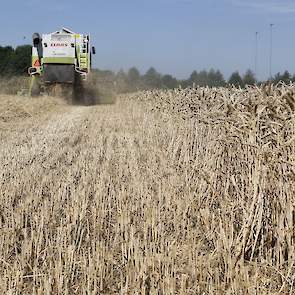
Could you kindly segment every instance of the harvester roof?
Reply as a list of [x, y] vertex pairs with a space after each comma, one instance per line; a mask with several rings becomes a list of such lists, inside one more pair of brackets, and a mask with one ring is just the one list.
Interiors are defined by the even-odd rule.
[[76, 33], [64, 27], [58, 31], [51, 33], [52, 34], [76, 34]]

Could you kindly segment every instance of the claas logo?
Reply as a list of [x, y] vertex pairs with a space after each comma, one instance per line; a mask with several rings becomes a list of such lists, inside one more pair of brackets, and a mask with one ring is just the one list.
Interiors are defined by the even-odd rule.
[[68, 44], [64, 43], [51, 43], [51, 47], [68, 47]]

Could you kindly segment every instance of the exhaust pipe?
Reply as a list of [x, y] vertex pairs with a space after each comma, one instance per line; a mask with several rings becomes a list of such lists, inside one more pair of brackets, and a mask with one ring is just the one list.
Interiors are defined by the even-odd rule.
[[34, 33], [32, 37], [33, 41], [34, 47], [36, 47], [40, 44], [41, 40], [41, 37], [39, 33]]

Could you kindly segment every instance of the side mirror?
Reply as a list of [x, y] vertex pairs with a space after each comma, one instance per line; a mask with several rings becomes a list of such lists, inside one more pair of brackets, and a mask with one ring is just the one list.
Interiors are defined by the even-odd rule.
[[92, 54], [96, 55], [94, 54], [96, 54], [96, 50], [94, 46], [92, 48]]
[[35, 47], [36, 47], [40, 44], [41, 40], [41, 37], [39, 33], [34, 33], [32, 37], [33, 41], [34, 48]]

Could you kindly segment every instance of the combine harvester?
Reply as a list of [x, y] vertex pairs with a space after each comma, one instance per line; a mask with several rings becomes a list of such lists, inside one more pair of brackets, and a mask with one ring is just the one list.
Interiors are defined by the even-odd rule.
[[43, 34], [42, 36], [38, 33], [33, 33], [32, 62], [32, 66], [28, 71], [31, 77], [30, 88], [30, 96], [39, 96], [44, 91], [50, 91], [58, 85], [62, 88], [63, 93], [70, 97], [74, 102], [83, 103], [87, 105], [94, 103], [93, 91], [91, 91], [89, 80], [91, 69], [91, 54], [95, 54], [95, 48], [91, 47], [90, 36], [76, 33], [63, 27], [61, 30], [48, 34]]

